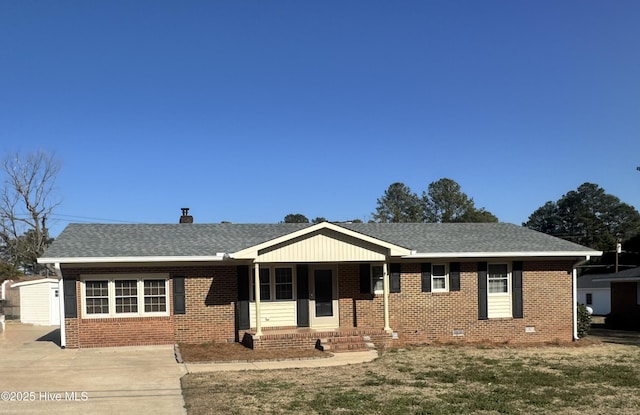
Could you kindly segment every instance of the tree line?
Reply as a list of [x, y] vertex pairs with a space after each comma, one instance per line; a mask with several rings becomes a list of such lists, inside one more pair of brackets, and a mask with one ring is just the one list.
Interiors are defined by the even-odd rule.
[[[0, 192], [0, 280], [25, 273], [41, 273], [44, 269], [37, 264], [37, 259], [52, 241], [47, 226], [47, 220], [61, 202], [54, 191], [56, 179], [61, 165], [54, 155], [43, 151], [23, 155], [18, 153], [6, 156], [0, 166], [3, 183]], [[617, 197], [606, 193], [604, 189], [593, 183], [584, 183], [575, 190], [569, 191], [556, 201], [549, 201], [534, 211], [522, 225], [529, 228], [568, 240], [604, 252], [602, 263], [612, 263], [617, 243], [621, 244], [623, 250], [621, 263], [638, 264], [640, 260], [640, 213], [632, 206], [623, 202]], [[450, 178], [443, 178], [429, 184], [427, 189], [418, 195], [402, 182], [392, 183], [378, 199], [370, 221], [382, 223], [405, 222], [453, 223], [470, 222], [498, 222], [498, 218], [484, 208], [476, 207], [474, 200], [463, 192], [459, 184]], [[320, 223], [328, 220], [322, 216], [310, 220], [300, 212], [285, 215], [283, 223]], [[363, 222], [359, 218], [348, 222]]]

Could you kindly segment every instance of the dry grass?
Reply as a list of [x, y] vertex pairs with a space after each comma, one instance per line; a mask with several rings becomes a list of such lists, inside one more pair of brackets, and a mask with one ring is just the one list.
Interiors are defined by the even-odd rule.
[[330, 354], [313, 349], [257, 350], [249, 349], [238, 343], [206, 343], [202, 344], [179, 344], [182, 357], [185, 362], [221, 362], [244, 361], [277, 360], [289, 359], [318, 358], [329, 357]]
[[190, 374], [182, 378], [183, 395], [190, 415], [216, 413], [245, 414], [257, 413], [274, 414], [304, 413], [313, 414], [538, 414], [640, 414], [640, 350], [638, 346], [594, 343], [583, 347], [554, 346], [521, 348], [479, 346], [461, 347], [424, 347], [387, 351], [374, 362], [346, 367]]

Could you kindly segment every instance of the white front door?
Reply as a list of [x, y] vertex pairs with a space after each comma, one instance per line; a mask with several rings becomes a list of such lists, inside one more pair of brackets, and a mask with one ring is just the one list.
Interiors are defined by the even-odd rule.
[[309, 276], [310, 280], [310, 299], [309, 303], [311, 320], [310, 324], [312, 328], [339, 328], [339, 317], [337, 287], [337, 276], [334, 268], [330, 266], [324, 267], [312, 268]]
[[60, 304], [59, 289], [56, 287], [52, 287], [50, 291], [50, 306], [49, 310], [50, 318], [50, 325], [54, 326], [55, 325], [60, 325]]

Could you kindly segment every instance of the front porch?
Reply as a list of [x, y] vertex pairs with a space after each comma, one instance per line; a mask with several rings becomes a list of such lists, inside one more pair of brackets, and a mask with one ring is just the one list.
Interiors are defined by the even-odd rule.
[[355, 328], [321, 329], [286, 327], [284, 328], [263, 328], [261, 335], [257, 335], [255, 329], [238, 332], [242, 344], [249, 348], [256, 349], [278, 349], [297, 348], [306, 349], [317, 348], [324, 351], [343, 352], [378, 349], [383, 350], [391, 345], [393, 338], [392, 334], [382, 329]]

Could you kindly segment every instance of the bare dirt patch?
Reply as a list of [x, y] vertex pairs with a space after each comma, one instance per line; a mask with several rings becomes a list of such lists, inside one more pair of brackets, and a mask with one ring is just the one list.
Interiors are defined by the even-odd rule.
[[226, 362], [249, 361], [276, 360], [317, 358], [331, 357], [329, 353], [323, 352], [316, 349], [252, 350], [238, 343], [206, 343], [202, 344], [180, 344], [179, 346], [182, 357], [185, 362]]
[[418, 347], [386, 351], [374, 362], [344, 367], [190, 374], [182, 378], [183, 393], [189, 414], [227, 413], [236, 414], [261, 413], [287, 414], [291, 413], [328, 414], [332, 413], [357, 414], [517, 414], [575, 414], [582, 413], [633, 414], [640, 413], [640, 349], [636, 346], [613, 344], [594, 344], [581, 347], [546, 346], [542, 347], [496, 347], [480, 346], [458, 347]]

